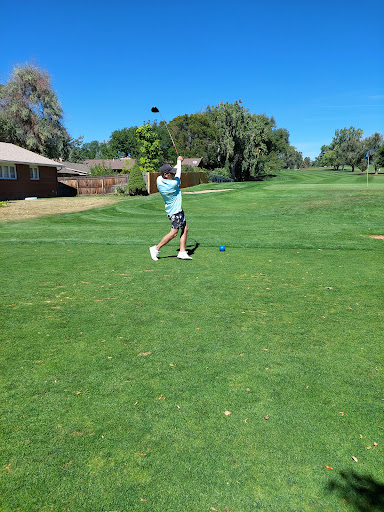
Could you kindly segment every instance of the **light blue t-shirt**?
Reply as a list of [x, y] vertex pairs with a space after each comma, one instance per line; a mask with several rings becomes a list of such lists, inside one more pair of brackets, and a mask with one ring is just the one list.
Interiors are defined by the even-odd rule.
[[179, 186], [181, 182], [180, 178], [176, 177], [172, 180], [162, 178], [160, 175], [157, 179], [157, 187], [165, 203], [165, 210], [168, 215], [172, 215], [182, 211], [182, 195]]

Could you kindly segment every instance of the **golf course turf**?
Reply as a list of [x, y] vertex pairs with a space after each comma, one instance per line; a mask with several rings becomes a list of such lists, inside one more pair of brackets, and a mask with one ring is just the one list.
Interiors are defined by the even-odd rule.
[[370, 176], [368, 188], [363, 174], [322, 170], [282, 171], [277, 177], [258, 182], [199, 185], [190, 191], [231, 188], [231, 192], [183, 194], [183, 205], [189, 226], [188, 245], [193, 261], [177, 260], [178, 238], [163, 248], [157, 262], [151, 260], [148, 248], [158, 242], [170, 227], [160, 195], [124, 198], [102, 208], [47, 217], [0, 222], [2, 266], [1, 317], [1, 512], [152, 512], [355, 511], [375, 512], [384, 509], [384, 401], [383, 294], [384, 240], [372, 237], [384, 235], [384, 176]]

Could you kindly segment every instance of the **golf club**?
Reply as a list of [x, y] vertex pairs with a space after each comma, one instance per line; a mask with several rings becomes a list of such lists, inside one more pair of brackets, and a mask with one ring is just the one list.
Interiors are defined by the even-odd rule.
[[168, 126], [166, 122], [161, 114], [159, 110], [155, 105], [151, 110], [154, 113], [159, 113], [161, 118], [165, 124], [166, 128], [168, 132], [174, 147], [177, 154], [178, 155], [179, 155], [174, 141], [170, 132], [168, 128]]

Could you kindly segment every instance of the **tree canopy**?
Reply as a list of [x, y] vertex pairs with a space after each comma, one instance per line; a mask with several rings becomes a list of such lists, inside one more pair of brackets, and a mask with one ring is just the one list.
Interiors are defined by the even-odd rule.
[[24, 148], [38, 153], [50, 158], [66, 157], [68, 155], [70, 138], [63, 124], [63, 111], [56, 94], [52, 89], [48, 73], [30, 64], [19, 67], [15, 67], [9, 81], [0, 90], [0, 130], [1, 140], [19, 145]]
[[202, 166], [208, 169], [212, 169], [216, 167], [218, 162], [217, 155], [219, 140], [219, 131], [216, 125], [211, 121], [207, 115], [196, 113], [198, 114], [185, 115], [176, 117], [169, 123], [169, 127], [175, 139], [176, 146], [182, 148], [183, 157], [197, 157], [202, 158]]
[[109, 143], [109, 149], [113, 154], [113, 158], [121, 158], [126, 157], [137, 158], [140, 154], [139, 140], [137, 136], [137, 126], [133, 126], [131, 127], [113, 131], [110, 138]]
[[140, 127], [136, 130], [136, 134], [140, 147], [140, 167], [142, 172], [150, 172], [157, 171], [161, 164], [161, 148], [159, 140], [157, 139], [153, 127], [149, 124]]
[[366, 138], [364, 142], [367, 148], [367, 152], [371, 161], [373, 161], [375, 169], [375, 173], [377, 174], [380, 167], [384, 165], [383, 163], [381, 163], [379, 150], [383, 147], [384, 141], [384, 137], [379, 133], [377, 132]]
[[219, 136], [217, 150], [217, 159], [220, 166], [229, 168], [231, 177], [237, 181], [243, 181], [251, 179], [259, 179], [289, 164], [285, 158], [291, 150], [295, 150], [289, 144], [289, 132], [284, 129], [276, 129], [276, 124], [273, 117], [269, 117], [264, 114], [258, 115], [250, 113], [249, 109], [243, 107], [240, 99], [233, 104], [221, 102], [218, 106], [207, 107], [206, 114], [218, 129]]
[[384, 145], [383, 145], [377, 149], [375, 164], [377, 164], [378, 167], [384, 167]]
[[379, 149], [383, 142], [383, 135], [376, 133], [362, 140], [363, 131], [352, 126], [349, 128], [337, 129], [333, 138], [330, 144], [322, 146], [320, 155], [316, 158], [316, 164], [328, 167], [332, 167], [337, 171], [341, 166], [343, 170], [346, 165], [351, 166], [353, 172], [357, 167], [364, 171], [367, 167], [367, 158], [369, 154], [370, 162], [374, 162], [376, 174], [379, 167], [378, 160], [376, 156]]

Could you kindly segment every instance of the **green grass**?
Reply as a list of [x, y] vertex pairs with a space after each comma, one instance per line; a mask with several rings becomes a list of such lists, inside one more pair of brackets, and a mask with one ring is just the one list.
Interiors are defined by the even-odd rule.
[[[383, 315], [383, 240], [372, 239], [369, 235], [383, 235], [384, 177], [369, 177], [369, 188], [363, 176], [338, 171], [287, 171], [266, 182], [204, 185], [194, 189], [233, 188], [231, 193], [184, 195], [183, 202], [190, 228], [189, 247], [199, 244], [191, 261], [178, 261], [176, 240], [162, 249], [159, 262], [151, 261], [148, 250], [169, 228], [160, 195], [125, 199], [101, 209], [30, 220], [0, 223], [3, 280], [1, 296], [1, 512], [206, 511], [378, 511], [383, 509], [384, 384]], [[217, 249], [222, 243], [228, 248], [224, 254]]]

